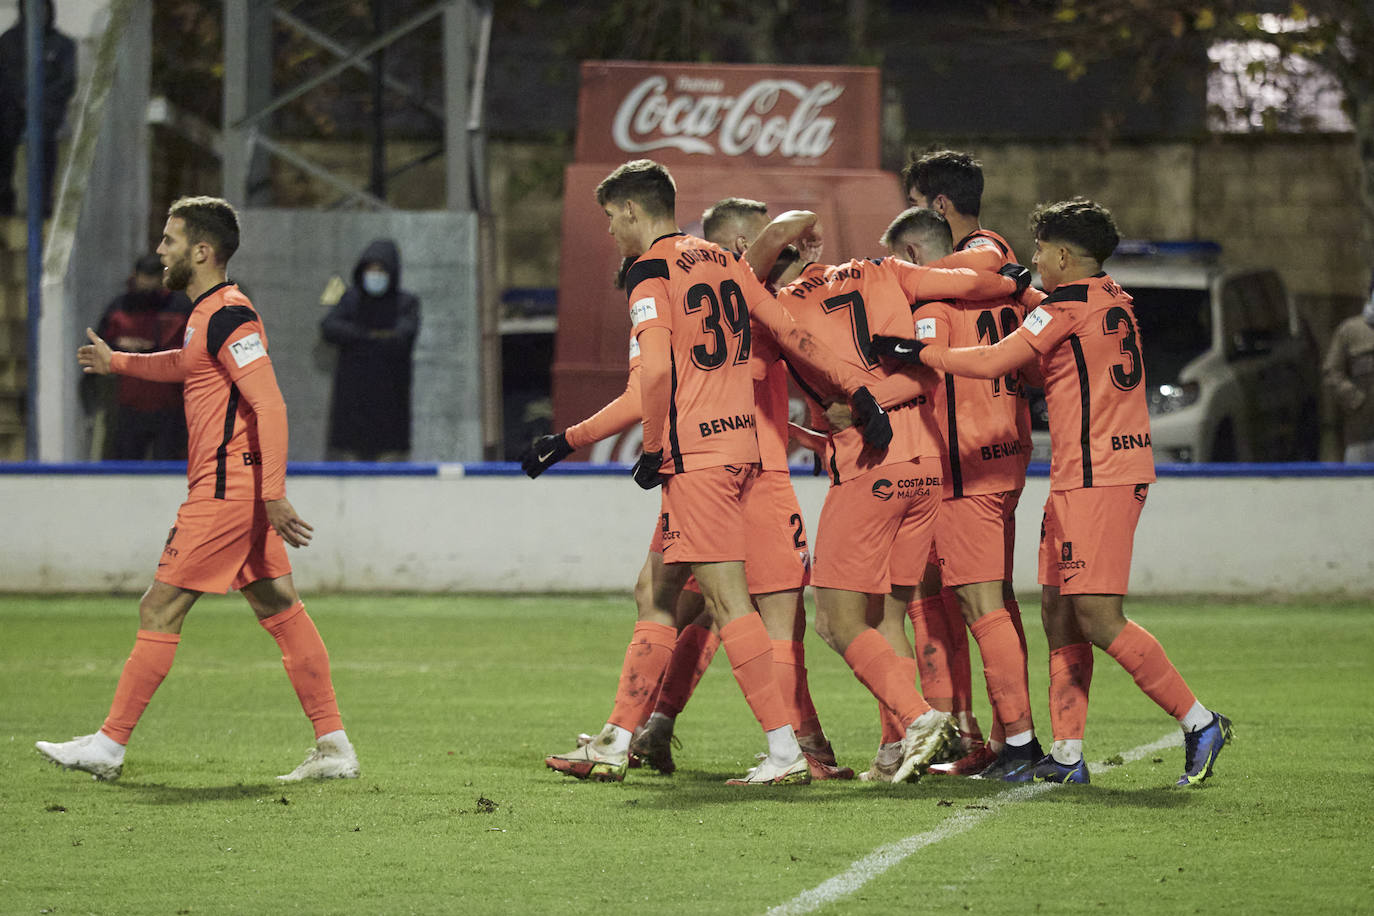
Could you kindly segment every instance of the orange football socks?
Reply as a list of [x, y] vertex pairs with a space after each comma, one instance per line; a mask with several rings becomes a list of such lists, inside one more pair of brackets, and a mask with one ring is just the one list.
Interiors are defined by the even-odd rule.
[[823, 732], [809, 690], [803, 642], [791, 640], [772, 640], [771, 645], [774, 677], [791, 716], [791, 720], [798, 736], [822, 736]]
[[1085, 731], [1089, 694], [1093, 671], [1093, 645], [1085, 642], [1066, 646], [1050, 651], [1049, 668], [1050, 681], [1049, 700], [1053, 737], [1056, 742], [1068, 740], [1082, 741]]
[[1196, 698], [1167, 656], [1161, 645], [1146, 629], [1129, 620], [1125, 627], [1107, 649], [1108, 653], [1129, 672], [1142, 691], [1173, 717], [1181, 720], [1195, 704]]
[[991, 737], [996, 741], [1006, 734], [1017, 735], [1033, 727], [1025, 672], [1026, 659], [1010, 614], [1003, 608], [981, 616], [970, 627], [979, 647], [989, 694], [992, 700], [996, 721]]
[[941, 593], [947, 630], [949, 634], [948, 655], [953, 712], [963, 722], [965, 715], [971, 723], [974, 719], [972, 713], [972, 691], [971, 668], [967, 629], [957, 598], [951, 589], [945, 588]]
[[[890, 711], [880, 701], [879, 706], [879, 718], [882, 731], [881, 738], [881, 743], [888, 744], [902, 740], [905, 734], [905, 727], [895, 714]], [[917, 676], [917, 661], [913, 658], [909, 658], [898, 655], [897, 661], [903, 673], [903, 677], [907, 683], [915, 685]]]
[[654, 697], [672, 655], [677, 632], [673, 626], [647, 621], [640, 621], [635, 624], [630, 642], [626, 650], [612, 712], [607, 720], [609, 724], [631, 731], [644, 722], [652, 712]]
[[903, 732], [913, 722], [931, 708], [916, 689], [906, 669], [900, 664], [898, 657], [883, 635], [870, 627], [853, 640], [844, 653], [844, 659], [861, 683], [900, 720]]
[[938, 595], [914, 600], [908, 605], [907, 612], [913, 626], [913, 638], [920, 680], [920, 689], [929, 705], [944, 712], [953, 712], [953, 689], [950, 673], [950, 638], [943, 607], [943, 600]]
[[770, 639], [761, 618], [756, 613], [748, 613], [731, 621], [720, 628], [721, 641], [729, 658], [733, 672], [746, 701], [766, 733], [791, 724], [789, 710], [775, 681]]
[[684, 627], [677, 636], [668, 665], [665, 670], [653, 711], [674, 719], [679, 715], [714, 657], [720, 642], [719, 637], [709, 628], [693, 623]]
[[343, 728], [332, 683], [328, 652], [313, 622], [305, 610], [303, 602], [297, 601], [288, 609], [258, 622], [275, 638], [282, 653], [283, 666], [305, 712], [312, 722], [316, 738]]
[[153, 695], [171, 667], [180, 638], [179, 634], [138, 630], [135, 644], [121, 674], [109, 713], [100, 730], [108, 737], [122, 745], [127, 745], [133, 730]]

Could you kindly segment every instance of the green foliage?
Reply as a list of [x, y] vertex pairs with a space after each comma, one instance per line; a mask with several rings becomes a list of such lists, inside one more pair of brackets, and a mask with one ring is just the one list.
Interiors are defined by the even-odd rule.
[[[456, 913], [600, 912], [761, 913], [817, 886], [881, 845], [942, 828], [961, 815], [981, 818], [973, 827], [914, 854], [824, 912], [1194, 912], [1354, 912], [1367, 900], [1369, 861], [1358, 831], [1371, 820], [1368, 702], [1374, 626], [1367, 604], [1128, 601], [1128, 611], [1156, 635], [1201, 697], [1234, 717], [1239, 734], [1202, 790], [1174, 790], [1183, 752], [1174, 746], [1095, 776], [1093, 786], [1060, 788], [992, 810], [1004, 786], [930, 777], [915, 786], [823, 783], [789, 789], [733, 791], [720, 783], [750, 766], [763, 741], [721, 654], [679, 724], [678, 774], [670, 778], [634, 769], [622, 785], [584, 784], [546, 771], [542, 756], [572, 749], [576, 732], [597, 729], [608, 712], [634, 611], [628, 597], [349, 596], [307, 599], [330, 649], [337, 692], [364, 770], [358, 781], [284, 786], [271, 779], [298, 763], [311, 738], [271, 641], [237, 597], [203, 599], [188, 619], [175, 665], [138, 728], [120, 782], [104, 785], [42, 763], [31, 743], [90, 731], [102, 718], [133, 635], [136, 599], [37, 597], [0, 599], [0, 715], [1, 901], [14, 913]], [[1174, 726], [1109, 658], [1099, 652], [1088, 732], [1088, 759], [1101, 761], [1174, 733]], [[812, 636], [808, 664], [817, 707], [844, 764], [864, 767], [877, 740], [874, 702], [836, 655]], [[1046, 649], [1027, 599], [1032, 695], [1044, 735]]]
[[[869, 3], [852, 0], [777, 0], [751, 4], [738, 0], [614, 0], [593, 4], [569, 4], [556, 0], [526, 0], [521, 4], [496, 4], [496, 28], [516, 32], [536, 27], [555, 31], [564, 65], [587, 59], [741, 63], [880, 64], [875, 39], [883, 25], [882, 16], [871, 9]], [[818, 60], [818, 35], [832, 39], [824, 43], [831, 56]], [[799, 57], [799, 45], [807, 49]]]

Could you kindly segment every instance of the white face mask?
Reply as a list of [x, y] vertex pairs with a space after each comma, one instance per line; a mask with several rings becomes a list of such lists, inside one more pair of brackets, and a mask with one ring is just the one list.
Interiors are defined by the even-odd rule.
[[385, 294], [390, 284], [390, 276], [386, 271], [370, 270], [364, 272], [362, 276], [362, 286], [365, 292], [371, 296], [378, 297]]

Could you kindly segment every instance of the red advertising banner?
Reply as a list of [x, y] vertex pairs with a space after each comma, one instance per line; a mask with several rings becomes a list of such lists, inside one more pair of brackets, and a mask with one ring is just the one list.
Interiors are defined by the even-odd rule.
[[618, 163], [637, 158], [650, 158], [667, 165], [727, 161], [748, 165], [786, 165], [873, 170], [879, 167], [880, 73], [873, 68], [792, 67], [616, 62], [586, 62], [582, 63], [578, 131], [575, 157], [578, 162]]
[[[885, 254], [877, 239], [905, 205], [898, 176], [879, 169], [880, 78], [877, 69], [591, 62], [583, 63], [576, 160], [565, 172], [553, 392], [555, 430], [560, 430], [587, 417], [625, 390], [630, 328], [625, 293], [611, 288], [620, 260], [593, 192], [596, 185], [622, 162], [649, 157], [669, 167], [677, 184], [677, 223], [684, 231], [699, 235], [701, 211], [725, 196], [763, 200], [774, 215], [793, 208], [813, 210], [820, 218], [826, 263]], [[573, 459], [634, 461], [638, 450], [638, 429], [574, 455]]]

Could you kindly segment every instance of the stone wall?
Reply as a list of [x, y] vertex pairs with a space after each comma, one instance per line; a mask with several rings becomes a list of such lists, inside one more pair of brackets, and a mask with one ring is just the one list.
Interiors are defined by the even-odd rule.
[[[1208, 239], [1221, 243], [1225, 258], [1239, 266], [1273, 266], [1281, 272], [1318, 345], [1324, 350], [1335, 324], [1361, 307], [1370, 278], [1358, 196], [1358, 161], [1353, 136], [1328, 134], [1272, 137], [1226, 136], [1194, 141], [1099, 143], [922, 138], [914, 145], [924, 148], [937, 144], [970, 150], [984, 162], [986, 181], [981, 222], [1005, 235], [1023, 261], [1029, 263], [1033, 248], [1027, 216], [1036, 204], [1083, 194], [1111, 208], [1125, 237], [1157, 240]], [[497, 232], [498, 286], [556, 286], [558, 277], [559, 223], [562, 165], [571, 159], [571, 144], [496, 142], [490, 146], [493, 202]], [[1338, 457], [1328, 430], [1322, 456]]]
[[[1275, 137], [1218, 137], [1197, 142], [1121, 143], [1105, 147], [1089, 142], [964, 141], [950, 144], [971, 151], [983, 161], [987, 178], [982, 215], [984, 224], [1004, 234], [1027, 262], [1032, 248], [1027, 217], [1035, 204], [1082, 194], [1111, 207], [1126, 237], [1172, 239], [1205, 238], [1219, 242], [1229, 260], [1278, 267], [1299, 299], [1364, 297], [1371, 266], [1363, 259], [1355, 145], [1349, 134]], [[510, 285], [556, 285], [562, 164], [570, 160], [570, 145], [494, 142], [490, 146], [493, 200], [505, 262], [499, 276]]]

